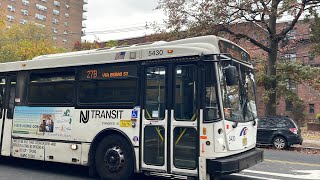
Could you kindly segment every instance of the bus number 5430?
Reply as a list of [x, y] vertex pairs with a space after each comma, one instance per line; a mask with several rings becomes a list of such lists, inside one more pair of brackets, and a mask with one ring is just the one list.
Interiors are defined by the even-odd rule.
[[163, 55], [163, 50], [152, 50], [154, 51], [149, 51], [148, 55], [151, 56], [156, 56]]

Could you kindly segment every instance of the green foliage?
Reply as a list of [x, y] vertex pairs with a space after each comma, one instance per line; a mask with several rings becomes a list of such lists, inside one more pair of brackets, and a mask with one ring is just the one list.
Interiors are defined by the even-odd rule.
[[73, 51], [76, 51], [87, 50], [101, 48], [105, 47], [109, 48], [114, 47], [119, 45], [118, 42], [119, 41], [115, 41], [111, 40], [104, 44], [96, 42], [97, 41], [91, 42], [77, 42], [74, 44]]
[[315, 44], [313, 48], [314, 52], [319, 55], [320, 55], [320, 17], [316, 17], [314, 20], [313, 24], [311, 26], [311, 39], [314, 44], [315, 42]]
[[79, 42], [79, 41], [75, 43], [73, 49], [73, 51], [79, 51], [86, 50], [95, 49], [99, 48], [99, 45], [95, 42], [92, 43], [88, 42]]
[[15, 25], [10, 28], [0, 28], [0, 62], [5, 62], [25, 60], [31, 59], [35, 57], [40, 55], [58, 53], [66, 51], [62, 48], [60, 48], [55, 46], [51, 36], [45, 29], [38, 26], [34, 24], [28, 24], [26, 25]]
[[106, 42], [105, 46], [111, 48], [111, 47], [115, 47], [119, 45], [117, 41], [109, 40], [111, 41]]

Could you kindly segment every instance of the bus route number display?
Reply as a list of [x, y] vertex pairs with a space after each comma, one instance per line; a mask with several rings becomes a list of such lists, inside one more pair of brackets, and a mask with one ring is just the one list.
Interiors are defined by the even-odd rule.
[[101, 79], [116, 78], [135, 77], [137, 76], [137, 70], [136, 66], [112, 66], [114, 67], [103, 65], [104, 66], [99, 66], [88, 68], [90, 67], [82, 69], [81, 75], [80, 78], [83, 79]]

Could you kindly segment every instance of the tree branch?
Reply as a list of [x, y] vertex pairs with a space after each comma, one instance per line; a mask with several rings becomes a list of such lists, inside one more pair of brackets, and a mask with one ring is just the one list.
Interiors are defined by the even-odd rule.
[[243, 38], [249, 40], [249, 41], [263, 50], [269, 53], [271, 51], [270, 48], [269, 48], [265, 46], [261, 43], [252, 38], [245, 34], [237, 33], [234, 32], [228, 28], [224, 26], [221, 26], [220, 32], [221, 31], [226, 32], [238, 38]]

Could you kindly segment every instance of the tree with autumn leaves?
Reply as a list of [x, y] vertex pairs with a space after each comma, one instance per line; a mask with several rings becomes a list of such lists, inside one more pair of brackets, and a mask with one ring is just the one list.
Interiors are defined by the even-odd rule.
[[[6, 62], [26, 60], [31, 59], [37, 56], [48, 54], [51, 54], [65, 52], [65, 49], [55, 46], [51, 35], [47, 30], [32, 23], [24, 25], [12, 25], [10, 28], [6, 27], [4, 23], [2, 23], [2, 26], [0, 26], [0, 62]], [[5, 21], [0, 21], [1, 23]]]
[[[311, 18], [315, 14], [320, 5], [320, 0], [235, 0], [159, 0], [157, 9], [163, 10], [167, 16], [165, 23], [167, 27], [164, 31], [156, 36], [156, 38], [176, 39], [194, 36], [213, 34], [223, 36], [233, 40], [237, 40], [241, 39], [251, 43], [266, 53], [266, 61], [264, 61], [264, 70], [260, 73], [258, 78], [259, 82], [264, 88], [265, 111], [266, 115], [275, 115], [277, 100], [282, 95], [291, 100], [295, 99], [300, 100], [284, 88], [288, 79], [294, 80], [298, 83], [302, 81], [319, 89], [320, 77], [320, 72], [319, 68], [315, 68], [301, 64], [295, 63], [281, 63], [279, 53], [286, 46], [287, 36], [294, 28], [299, 20]], [[278, 23], [284, 21], [287, 23]], [[167, 33], [169, 29], [171, 33]]]

